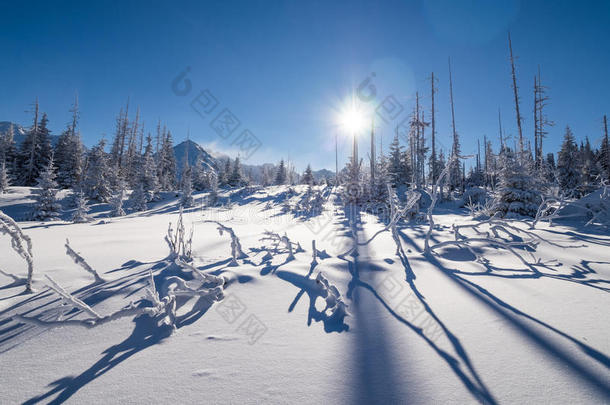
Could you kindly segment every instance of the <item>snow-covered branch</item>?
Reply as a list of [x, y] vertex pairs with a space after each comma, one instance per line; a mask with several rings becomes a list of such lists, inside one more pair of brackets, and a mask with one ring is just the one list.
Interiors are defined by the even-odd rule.
[[214, 223], [218, 225], [217, 229], [218, 229], [220, 236], [225, 232], [229, 234], [231, 238], [231, 249], [232, 259], [230, 263], [231, 266], [237, 266], [238, 264], [237, 260], [246, 258], [249, 256], [243, 252], [241, 244], [237, 236], [232, 228], [228, 227], [217, 221], [211, 221], [209, 220], [204, 222], [209, 222]]
[[326, 307], [322, 312], [328, 313], [330, 319], [334, 319], [340, 321], [342, 321], [344, 317], [350, 315], [347, 310], [348, 306], [343, 300], [337, 288], [332, 284], [328, 280], [321, 271], [316, 276], [316, 282], [322, 287], [322, 296], [326, 302]]
[[61, 297], [63, 302], [74, 307], [75, 308], [80, 309], [97, 319], [102, 318], [92, 308], [81, 300], [74, 296], [69, 293], [54, 280], [48, 275], [45, 276], [49, 282], [48, 286]]
[[32, 243], [30, 237], [24, 234], [21, 229], [13, 219], [9, 216], [0, 211], [0, 234], [6, 234], [10, 236], [11, 240], [11, 246], [15, 252], [16, 252], [27, 262], [28, 271], [26, 285], [26, 293], [33, 293], [32, 282], [34, 267], [32, 249]]
[[165, 239], [170, 249], [170, 258], [180, 258], [186, 261], [192, 261], [192, 245], [193, 229], [192, 227], [187, 238], [187, 236], [183, 221], [183, 210], [180, 206], [178, 222], [177, 220], [175, 235], [170, 221]]
[[66, 237], [66, 241], [65, 245], [66, 249], [66, 254], [73, 259], [73, 261], [89, 273], [92, 274], [95, 279], [95, 281], [99, 283], [104, 282], [104, 279], [98, 274], [96, 270], [91, 267], [80, 254], [73, 250], [69, 244], [69, 241]]
[[[262, 241], [271, 241], [274, 245], [272, 249], [276, 254], [288, 253], [288, 261], [295, 259], [294, 253], [302, 252], [304, 251], [299, 242], [295, 243], [290, 240], [286, 233], [282, 236], [277, 233], [265, 230], [264, 237], [259, 240]], [[283, 249], [279, 247], [283, 244]]]

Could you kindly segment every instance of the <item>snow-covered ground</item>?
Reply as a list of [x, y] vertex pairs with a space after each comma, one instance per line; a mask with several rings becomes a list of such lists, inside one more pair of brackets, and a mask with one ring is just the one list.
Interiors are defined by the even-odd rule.
[[[35, 269], [34, 295], [23, 295], [24, 285], [0, 273], [0, 403], [100, 403], [515, 403], [610, 403], [610, 235], [591, 227], [540, 224], [532, 235], [515, 231], [503, 238], [540, 238], [536, 247], [514, 249], [530, 266], [505, 249], [483, 243], [473, 245], [472, 251], [459, 247], [440, 248], [435, 256], [423, 253], [427, 223], [404, 224], [398, 229], [405, 255], [399, 256], [390, 232], [383, 232], [368, 244], [363, 244], [384, 226], [375, 215], [346, 213], [336, 194], [330, 194], [322, 214], [312, 218], [283, 211], [285, 197], [296, 203], [300, 196], [286, 196], [286, 187], [270, 187], [249, 195], [233, 195], [231, 208], [191, 209], [184, 212], [186, 228], [193, 227], [193, 265], [204, 272], [227, 278], [222, 301], [178, 299], [176, 329], [161, 326], [148, 316], [124, 318], [92, 328], [73, 326], [49, 328], [16, 322], [15, 315], [53, 321], [61, 313], [59, 297], [45, 285], [45, 274], [101, 314], [108, 314], [144, 297], [151, 270], [155, 276], [172, 269], [165, 237], [169, 222], [176, 223], [178, 198], [172, 194], [146, 212], [108, 219], [108, 205], [93, 206], [94, 221], [80, 225], [61, 221], [41, 223], [23, 221], [31, 203], [29, 188], [12, 188], [10, 193], [0, 196], [0, 209], [20, 221], [24, 233], [32, 238]], [[434, 218], [438, 226], [432, 234], [431, 244], [454, 239], [452, 224], [472, 224], [465, 211], [439, 208]], [[320, 272], [336, 287], [350, 314], [344, 318], [326, 313], [322, 286], [315, 281]], [[9, 237], [0, 235], [0, 270], [22, 277], [26, 271], [25, 262], [11, 249]], [[283, 248], [267, 256], [274, 243], [260, 240], [266, 230], [287, 236], [302, 247], [291, 261]], [[216, 224], [208, 221], [218, 221], [234, 230], [249, 257], [230, 267], [230, 236], [218, 233]], [[107, 282], [99, 284], [65, 253], [65, 238]], [[87, 315], [75, 310], [64, 314], [64, 319], [84, 319]], [[312, 239], [321, 253], [312, 265]], [[354, 232], [360, 244], [357, 254], [351, 253]], [[514, 222], [515, 226], [526, 231], [527, 225]]]

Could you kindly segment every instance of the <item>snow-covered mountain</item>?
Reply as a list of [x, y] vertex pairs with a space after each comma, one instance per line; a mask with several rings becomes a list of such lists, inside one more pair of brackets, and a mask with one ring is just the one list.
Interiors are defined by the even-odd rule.
[[200, 159], [207, 164], [215, 168], [217, 167], [217, 160], [201, 146], [193, 141], [189, 140], [186, 140], [174, 146], [174, 153], [176, 158], [177, 166], [179, 171], [184, 167], [184, 163], [188, 152], [188, 162], [190, 166], [195, 165]]
[[[0, 134], [6, 133], [10, 130], [10, 126], [13, 126], [14, 135], [14, 139], [17, 146], [19, 146], [25, 139], [27, 132], [21, 125], [8, 121], [0, 121]], [[50, 137], [52, 146], [55, 146], [60, 136], [51, 134]]]
[[0, 134], [2, 134], [6, 133], [10, 130], [11, 124], [13, 127], [14, 135], [16, 140], [20, 138], [24, 138], [26, 133], [26, 131], [21, 125], [7, 121], [0, 121]]

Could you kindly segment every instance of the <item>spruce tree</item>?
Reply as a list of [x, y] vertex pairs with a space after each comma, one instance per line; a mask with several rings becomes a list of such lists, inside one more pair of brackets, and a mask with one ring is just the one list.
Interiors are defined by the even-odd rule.
[[72, 216], [72, 223], [85, 223], [91, 221], [91, 219], [88, 214], [88, 210], [87, 201], [85, 194], [80, 190], [75, 196], [75, 200], [76, 208]]
[[55, 181], [54, 164], [52, 156], [51, 156], [45, 169], [40, 174], [37, 184], [39, 188], [35, 196], [36, 202], [33, 214], [32, 216], [34, 220], [39, 220], [43, 221], [50, 220], [55, 220], [59, 216], [59, 212], [61, 208], [56, 198], [57, 190], [57, 184]]
[[275, 182], [276, 185], [282, 185], [286, 183], [287, 179], [287, 174], [285, 164], [283, 159], [281, 159], [281, 160], [278, 167], [276, 171]]
[[110, 216], [114, 217], [123, 216], [126, 214], [123, 208], [123, 204], [126, 192], [125, 189], [126, 186], [124, 180], [119, 180], [117, 185], [117, 189], [110, 199], [110, 203], [112, 207], [110, 214]]
[[59, 137], [55, 150], [55, 160], [58, 170], [57, 180], [60, 187], [65, 188], [74, 188], [81, 180], [84, 168], [84, 148], [78, 128], [79, 113], [78, 108], [78, 100], [76, 100], [71, 111], [73, 115], [71, 121], [66, 129]]
[[392, 184], [396, 187], [399, 185], [404, 183], [405, 179], [403, 177], [404, 173], [403, 164], [403, 153], [401, 145], [400, 146], [398, 135], [395, 136], [389, 148], [389, 154], [388, 171], [390, 180]]
[[158, 156], [158, 162], [157, 166], [159, 183], [162, 190], [170, 190], [174, 189], [176, 182], [176, 160], [173, 148], [173, 139], [170, 131], [168, 131], [163, 134], [163, 138], [160, 150]]
[[595, 153], [591, 147], [588, 137], [586, 137], [584, 144], [581, 144], [581, 149], [579, 152], [580, 156], [581, 178], [581, 183], [579, 189], [580, 194], [583, 195], [590, 193], [596, 188], [599, 183], [599, 179], [600, 171], [596, 159]]
[[568, 195], [572, 195], [577, 192], [578, 187], [580, 183], [581, 178], [578, 166], [578, 149], [574, 139], [574, 136], [569, 126], [567, 125], [562, 146], [558, 154], [558, 159], [557, 164], [559, 185], [562, 191]]
[[214, 206], [217, 204], [218, 200], [218, 176], [216, 172], [214, 171], [210, 171], [209, 174], [209, 185], [210, 191], [207, 198], [208, 202], [208, 206]]
[[38, 122], [39, 110], [38, 102], [35, 103], [34, 123], [28, 132], [24, 141], [21, 145], [19, 154], [18, 165], [19, 184], [25, 186], [34, 186], [38, 177], [48, 164], [52, 152], [49, 135], [50, 132], [47, 127], [49, 121], [45, 113]]
[[241, 166], [240, 162], [239, 157], [236, 157], [232, 169], [228, 182], [231, 187], [236, 187], [240, 186], [243, 182], [241, 171]]
[[105, 145], [105, 141], [103, 138], [97, 145], [92, 148], [88, 155], [88, 162], [83, 184], [83, 188], [88, 198], [97, 200], [101, 202], [108, 202], [112, 194], [110, 179], [112, 177], [108, 159], [104, 150]]
[[310, 185], [310, 186], [314, 184], [314, 179], [312, 171], [310, 164], [308, 164], [304, 173], [301, 179], [301, 183], [304, 184]]
[[524, 216], [534, 217], [541, 201], [540, 191], [536, 191], [540, 188], [533, 176], [535, 164], [531, 152], [522, 162], [510, 148], [504, 148], [500, 155], [500, 185], [498, 195], [495, 202], [495, 210], [505, 217]]
[[129, 201], [134, 212], [135, 211], [144, 211], [148, 209], [147, 203], [149, 200], [146, 192], [143, 186], [143, 182], [139, 182], [135, 187], [132, 192], [129, 198]]
[[139, 171], [139, 183], [141, 183], [143, 191], [146, 195], [146, 202], [158, 200], [159, 186], [156, 163], [154, 157], [152, 142], [152, 138], [149, 133], [146, 139], [146, 145], [144, 154], [141, 159]]

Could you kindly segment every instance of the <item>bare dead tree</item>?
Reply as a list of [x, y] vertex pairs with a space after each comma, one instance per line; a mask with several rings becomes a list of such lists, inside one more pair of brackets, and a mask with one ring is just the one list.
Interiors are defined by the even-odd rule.
[[524, 147], [522, 129], [522, 124], [521, 126], [522, 118], [520, 113], [520, 109], [517, 83], [515, 65], [512, 47], [512, 43], [510, 35], [510, 32], [508, 32], [508, 42], [509, 46], [511, 67], [512, 77], [512, 84], [514, 95], [516, 117], [519, 139], [518, 137], [519, 145], [519, 155], [521, 160], [524, 151]]
[[431, 159], [430, 157], [431, 165], [431, 180], [432, 184], [436, 183], [437, 177], [437, 172], [436, 174], [437, 167], [437, 163], [435, 143], [436, 128], [435, 125], [435, 94], [436, 90], [435, 85], [434, 71], [431, 74], [431, 132], [432, 130], [431, 139]]

